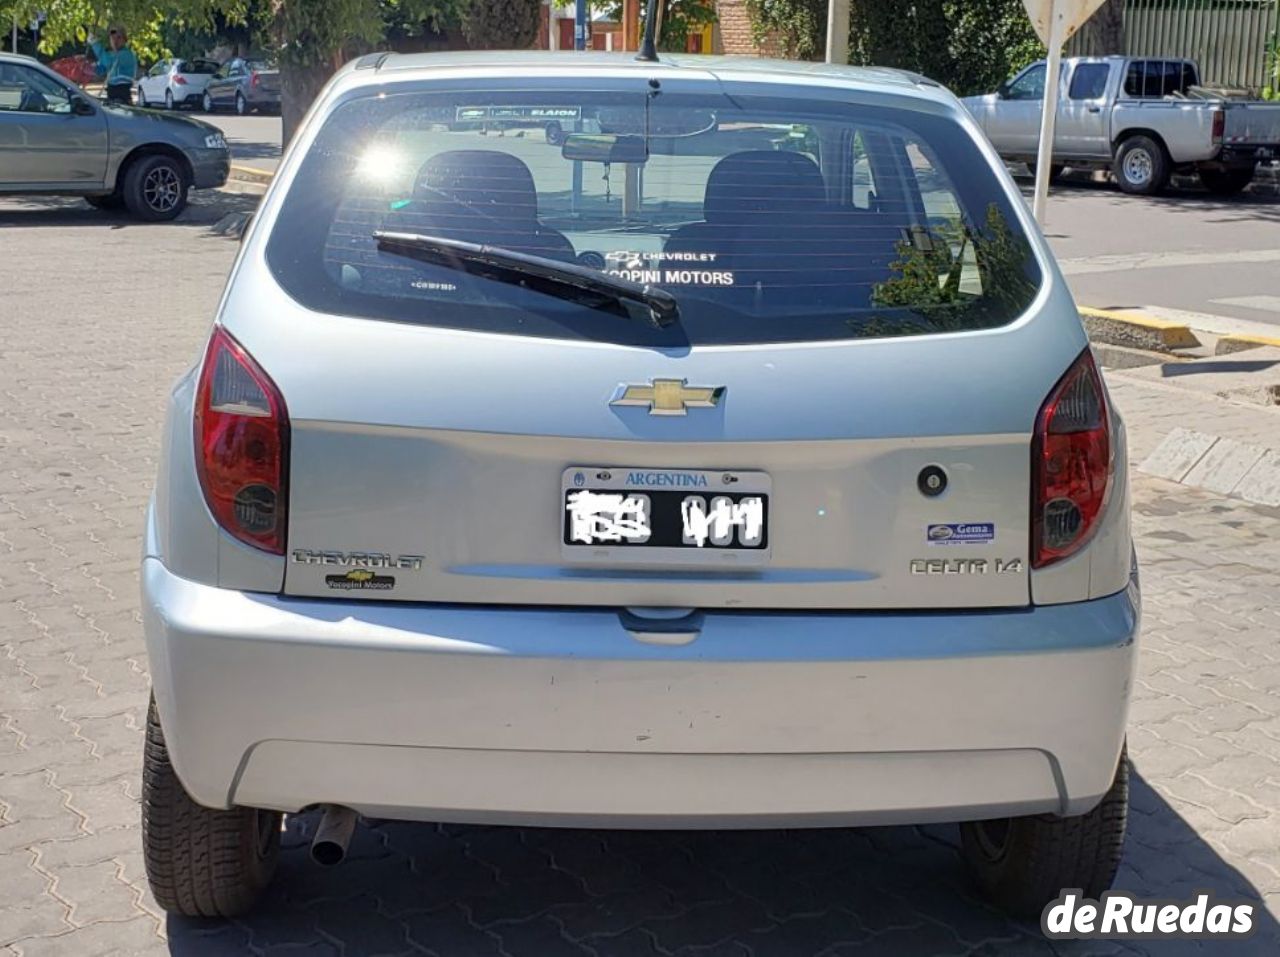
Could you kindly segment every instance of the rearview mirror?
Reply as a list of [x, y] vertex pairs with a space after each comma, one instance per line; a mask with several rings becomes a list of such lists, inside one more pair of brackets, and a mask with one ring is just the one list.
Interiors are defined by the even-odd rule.
[[563, 157], [569, 160], [604, 163], [633, 163], [642, 164], [648, 161], [649, 152], [644, 137], [636, 135], [614, 134], [590, 134], [576, 133], [566, 136], [561, 151]]
[[1010, 89], [1009, 83], [1007, 80], [1001, 82], [997, 88], [996, 95], [999, 99], [1004, 99], [1008, 98], [1009, 89]]
[[86, 97], [77, 93], [73, 93], [70, 98], [71, 112], [77, 115], [93, 115], [95, 111], [93, 106]]

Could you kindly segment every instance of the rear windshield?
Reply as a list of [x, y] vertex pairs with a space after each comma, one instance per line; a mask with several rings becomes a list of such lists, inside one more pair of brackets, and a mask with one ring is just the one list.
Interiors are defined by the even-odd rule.
[[212, 75], [218, 72], [219, 68], [219, 64], [206, 60], [191, 60], [187, 61], [183, 61], [179, 64], [178, 71], [183, 74], [199, 75], [204, 74]]
[[[268, 262], [279, 283], [300, 303], [320, 311], [430, 325], [524, 335], [644, 343], [752, 343], [914, 335], [989, 328], [1009, 323], [1030, 305], [1042, 281], [1031, 247], [995, 174], [968, 134], [951, 118], [881, 107], [751, 95], [670, 93], [639, 80], [634, 91], [466, 92], [385, 94], [348, 101], [330, 115], [289, 190], [268, 245]], [[375, 230], [416, 233], [479, 244], [590, 268], [661, 288], [678, 300], [680, 321], [661, 330], [528, 288], [377, 250]]]
[[1127, 70], [1124, 89], [1126, 96], [1137, 98], [1156, 98], [1185, 93], [1198, 82], [1194, 66], [1186, 61], [1151, 61], [1132, 61]]

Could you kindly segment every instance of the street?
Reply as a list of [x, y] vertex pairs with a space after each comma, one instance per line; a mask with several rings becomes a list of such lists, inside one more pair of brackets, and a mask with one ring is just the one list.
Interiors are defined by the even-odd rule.
[[[163, 400], [173, 381], [198, 355], [238, 245], [211, 228], [226, 216], [254, 209], [252, 193], [195, 193], [191, 208], [174, 224], [147, 226], [71, 199], [0, 199], [0, 268], [5, 290], [0, 362], [0, 889], [0, 955], [136, 954], [551, 955], [742, 957], [746, 955], [1276, 953], [1280, 938], [1280, 510], [1135, 471], [1133, 525], [1144, 577], [1142, 655], [1128, 729], [1135, 775], [1129, 835], [1116, 887], [1148, 899], [1184, 899], [1208, 887], [1220, 898], [1261, 901], [1256, 936], [1233, 946], [1207, 942], [1047, 941], [1036, 926], [1010, 921], [982, 901], [964, 873], [953, 826], [721, 833], [557, 830], [367, 822], [341, 868], [320, 869], [306, 855], [316, 815], [287, 817], [281, 871], [262, 907], [251, 917], [221, 923], [164, 916], [146, 890], [138, 821], [141, 750], [149, 678], [138, 613], [138, 565], [143, 508], [154, 484]], [[1073, 182], [1052, 195], [1048, 231], [1081, 305], [1166, 307], [1280, 326], [1280, 197], [1250, 194], [1230, 202], [1177, 193], [1157, 200], [1128, 197], [1101, 185]], [[1128, 421], [1131, 462], [1139, 468], [1178, 427], [1280, 450], [1280, 408], [1228, 400], [1169, 381], [1109, 370], [1109, 389]], [[240, 164], [269, 170], [278, 146], [278, 117], [218, 117]]]

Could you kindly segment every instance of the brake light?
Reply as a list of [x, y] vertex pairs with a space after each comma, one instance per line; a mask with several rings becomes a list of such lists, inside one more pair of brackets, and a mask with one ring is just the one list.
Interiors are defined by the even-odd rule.
[[285, 554], [289, 422], [283, 399], [273, 382], [233, 337], [216, 325], [206, 351], [197, 389], [195, 419], [197, 470], [205, 499], [218, 524], [239, 541], [275, 554]]
[[260, 81], [260, 77], [257, 72], [253, 72], [251, 75], [250, 83], [253, 88], [259, 86]]
[[1222, 109], [1216, 109], [1213, 114], [1212, 139], [1214, 143], [1221, 143], [1224, 137], [1225, 131], [1225, 111]]
[[1109, 496], [1112, 474], [1110, 426], [1103, 383], [1089, 348], [1084, 351], [1054, 388], [1038, 413], [1032, 445], [1032, 567], [1042, 568], [1073, 555], [1087, 543], [1097, 528]]
[[173, 78], [175, 84], [180, 85], [187, 85], [187, 79], [181, 74], [175, 74]]

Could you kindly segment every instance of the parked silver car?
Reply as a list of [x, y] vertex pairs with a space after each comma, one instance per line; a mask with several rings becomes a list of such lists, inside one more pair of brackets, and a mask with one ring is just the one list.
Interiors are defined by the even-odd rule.
[[139, 107], [157, 107], [162, 105], [167, 109], [200, 106], [206, 86], [219, 68], [219, 64], [211, 60], [195, 59], [167, 59], [158, 62], [137, 83], [135, 101]]
[[153, 221], [172, 220], [184, 210], [190, 188], [216, 188], [227, 181], [231, 157], [224, 136], [217, 128], [197, 120], [91, 99], [82, 90], [33, 59], [0, 52], [0, 194], [54, 194], [83, 196], [91, 205], [108, 208], [126, 207], [135, 217]]
[[[520, 53], [364, 57], [335, 76], [293, 141], [245, 239], [202, 357], [171, 393], [158, 483], [147, 517], [141, 595], [153, 686], [142, 797], [147, 868], [156, 900], [169, 911], [217, 916], [247, 909], [273, 874], [282, 813], [325, 807], [313, 852], [320, 861], [340, 860], [356, 816], [502, 824], [644, 828], [836, 827], [899, 822], [962, 821], [964, 850], [982, 887], [1006, 907], [1035, 913], [1064, 887], [1105, 890], [1119, 861], [1128, 798], [1124, 740], [1139, 621], [1123, 422], [1108, 397], [1064, 279], [1000, 160], [954, 96], [911, 74], [740, 58]], [[566, 131], [559, 145], [521, 128], [551, 117]]]

